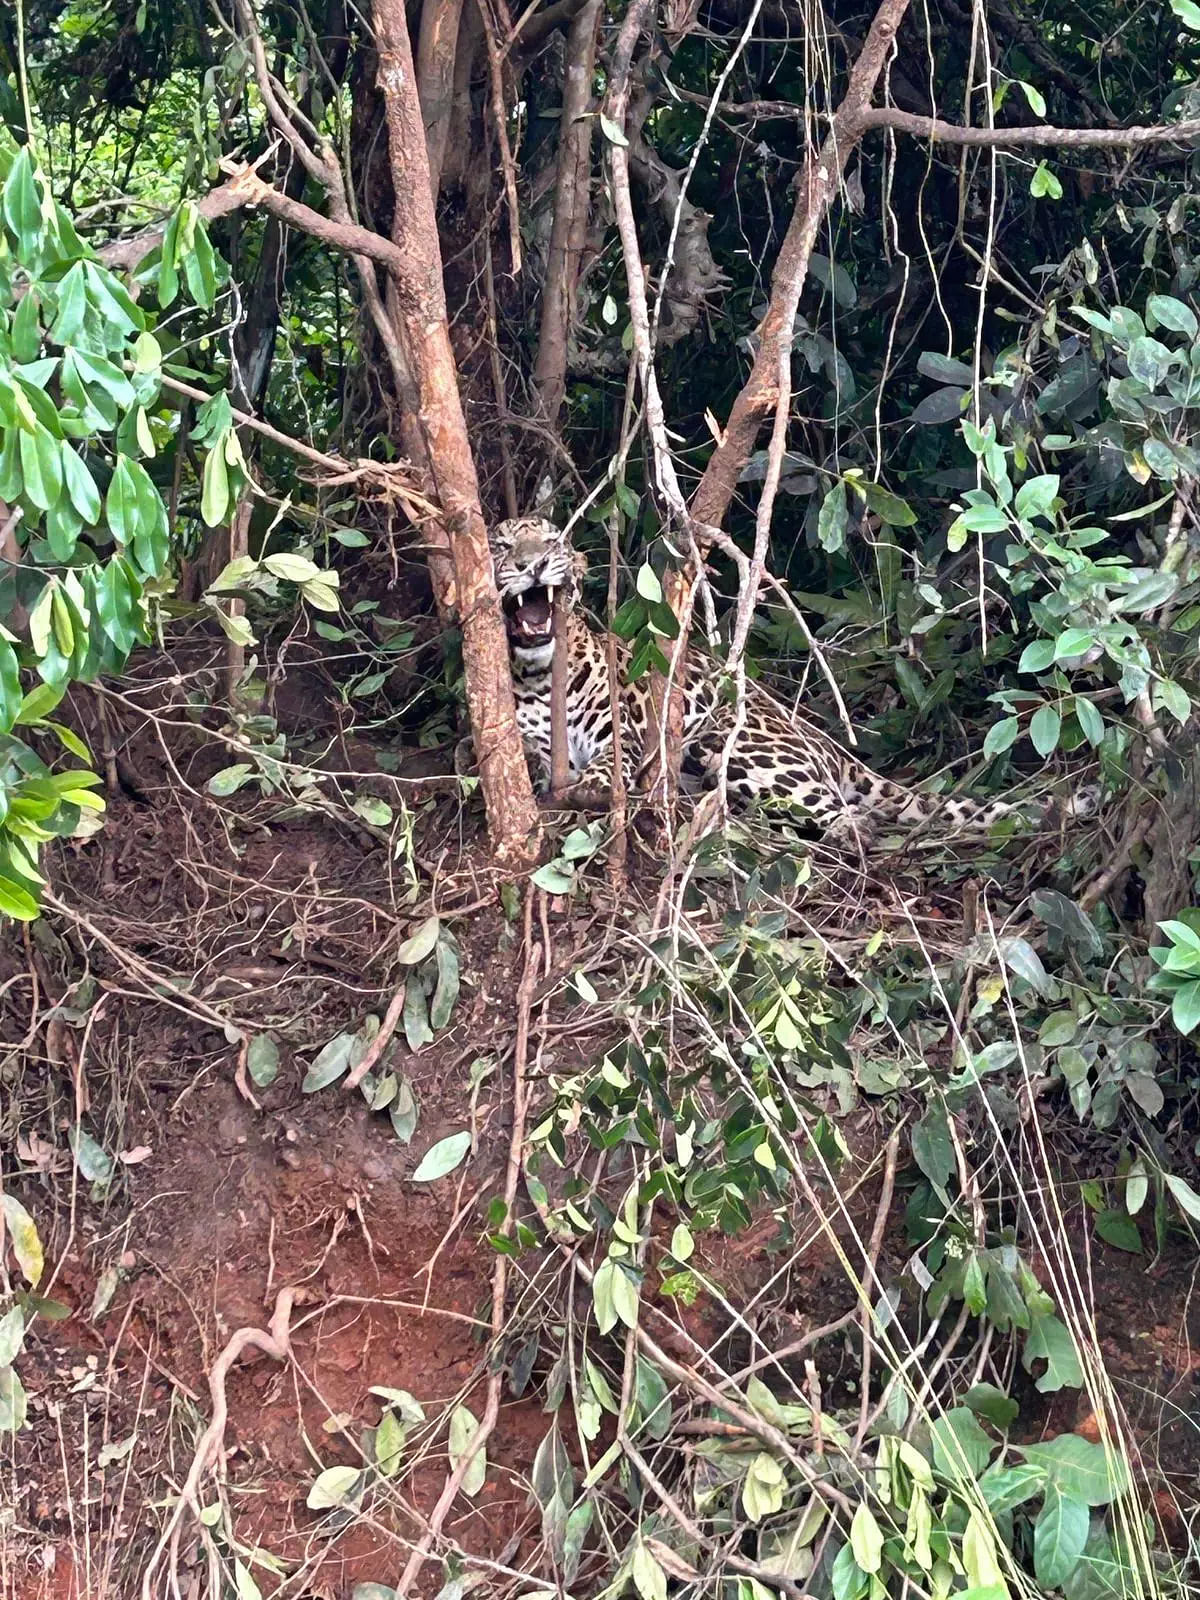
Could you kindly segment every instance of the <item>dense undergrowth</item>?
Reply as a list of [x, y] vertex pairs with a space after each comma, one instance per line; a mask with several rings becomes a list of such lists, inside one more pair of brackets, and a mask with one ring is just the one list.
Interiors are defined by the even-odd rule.
[[[24, 1539], [37, 1449], [57, 1415], [23, 1378], [82, 1312], [55, 1292], [81, 1215], [98, 1239], [128, 1223], [138, 1150], [121, 1135], [137, 1078], [115, 1066], [88, 1098], [80, 1063], [93, 1036], [119, 1061], [117, 1012], [133, 995], [210, 1030], [256, 1116], [294, 1075], [294, 1123], [356, 1089], [379, 1147], [412, 1150], [412, 1193], [449, 1185], [479, 1249], [479, 1366], [453, 1399], [375, 1384], [373, 1417], [335, 1411], [296, 1506], [330, 1543], [369, 1527], [387, 1551], [356, 1600], [407, 1593], [436, 1555], [447, 1600], [488, 1581], [517, 1596], [736, 1593], [736, 1599], [1185, 1595], [1196, 1581], [1196, 1413], [1179, 1405], [1186, 1466], [1161, 1459], [1101, 1338], [1098, 1280], [1191, 1271], [1200, 1216], [1200, 842], [1196, 798], [1200, 353], [1194, 140], [1149, 149], [933, 156], [936, 146], [869, 146], [821, 240], [796, 321], [787, 447], [747, 461], [727, 530], [747, 550], [764, 485], [782, 470], [745, 667], [785, 704], [802, 699], [882, 770], [1008, 798], [1096, 790], [1096, 814], [1037, 835], [1013, 818], [976, 843], [896, 835], [856, 858], [765, 812], [694, 838], [691, 813], [623, 863], [609, 821], [548, 813], [545, 859], [534, 874], [504, 882], [482, 860], [478, 794], [450, 769], [464, 698], [455, 632], [435, 621], [414, 551], [427, 505], [363, 292], [324, 245], [248, 210], [205, 218], [200, 204], [234, 151], [317, 203], [312, 172], [270, 167], [272, 116], [254, 72], [254, 18], [296, 119], [338, 153], [362, 214], [385, 233], [394, 201], [370, 154], [379, 126], [365, 22], [235, 5], [210, 18], [74, 0], [4, 29], [11, 70], [0, 135], [0, 912], [6, 917], [0, 1425], [6, 1436], [4, 1529]], [[686, 551], [626, 385], [634, 317], [606, 201], [596, 200], [561, 428], [534, 401], [537, 287], [551, 271], [539, 182], [564, 92], [559, 34], [507, 81], [529, 270], [496, 280], [501, 194], [480, 84], [460, 184], [442, 195], [443, 251], [487, 511], [535, 503], [567, 522], [591, 562], [585, 600], [630, 643], [635, 672], [663, 666], [677, 624], [665, 598]], [[719, 266], [721, 296], [667, 303], [658, 358], [682, 475], [698, 479], [746, 368], [794, 175], [799, 108], [843, 79], [853, 6], [809, 60], [766, 18], [744, 49], [742, 8], [711, 6], [651, 37], [634, 142], [598, 116], [599, 163], [627, 145], [651, 173], [642, 243], [660, 261], [669, 229], [656, 207], [692, 161], [695, 200], [677, 282]], [[1093, 121], [1087, 63], [1103, 67], [1109, 123], [1172, 121], [1194, 112], [1200, 12], [1183, 2], [1104, 12], [1083, 49], [1077, 7], [1044, 5], [1026, 29], [971, 11], [996, 51], [979, 57], [960, 5], [912, 26], [943, 104], [982, 88], [992, 115]], [[303, 1594], [310, 1567], [254, 1541], [195, 1392], [168, 1464], [144, 1474], [112, 1594], [199, 1571], [210, 1595]], [[519, 1493], [526, 1545], [493, 1559], [441, 1523], [500, 1474], [492, 1442], [502, 1407], [537, 1404], [537, 1446], [503, 1481]], [[157, 867], [198, 892], [141, 920], [87, 876], [88, 852], [135, 846], [145, 800], [174, 820]], [[738, 571], [718, 547], [696, 606], [715, 675], [737, 631]], [[212, 987], [213, 969], [266, 953], [297, 971], [232, 996]], [[278, 1297], [258, 1348], [286, 1363], [304, 1303]], [[310, 1005], [304, 962], [332, 946], [346, 991]], [[794, 1311], [815, 1258], [835, 1283], [824, 1324]], [[307, 850], [310, 904], [271, 879], [279, 858]], [[96, 1327], [127, 1282], [121, 1256], [91, 1305]], [[69, 1537], [90, 1553], [91, 1514], [81, 1501]], [[740, 84], [712, 128], [702, 107]], [[485, 1159], [494, 1109], [502, 1158]]]

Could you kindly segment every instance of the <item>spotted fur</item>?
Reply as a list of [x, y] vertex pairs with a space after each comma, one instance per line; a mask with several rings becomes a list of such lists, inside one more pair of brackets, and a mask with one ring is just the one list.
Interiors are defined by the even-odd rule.
[[[571, 551], [561, 531], [544, 519], [527, 516], [499, 524], [490, 535], [494, 569], [508, 624], [518, 723], [537, 780], [544, 788], [550, 769], [550, 688], [554, 641], [551, 609], [543, 590], [567, 587], [570, 598], [568, 649], [568, 758], [573, 782], [585, 778], [601, 787], [611, 781], [612, 727], [606, 654], [602, 638], [587, 625], [577, 608], [581, 558]], [[743, 723], [730, 753], [726, 789], [733, 802], [779, 801], [804, 813], [823, 835], [858, 837], [880, 824], [923, 824], [937, 819], [951, 830], [980, 830], [1018, 809], [1005, 802], [923, 794], [882, 778], [844, 750], [820, 728], [750, 684]], [[716, 782], [734, 716], [734, 707], [719, 702], [712, 686], [712, 666], [689, 651], [684, 714], [684, 776], [709, 787]], [[623, 765], [628, 787], [635, 789], [650, 716], [650, 684], [646, 679], [621, 687]], [[1073, 803], [1076, 816], [1093, 809], [1091, 798]]]

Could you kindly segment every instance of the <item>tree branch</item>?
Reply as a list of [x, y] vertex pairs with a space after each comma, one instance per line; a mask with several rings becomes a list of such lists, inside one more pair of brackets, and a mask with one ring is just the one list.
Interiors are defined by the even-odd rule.
[[1028, 125], [1012, 127], [968, 127], [903, 111], [894, 107], [867, 107], [861, 113], [859, 121], [862, 129], [890, 128], [938, 143], [991, 147], [1015, 146], [1071, 149], [1084, 148], [1131, 148], [1166, 143], [1183, 143], [1200, 138], [1200, 119], [1192, 119], [1173, 124], [1144, 125], [1125, 128], [1064, 128], [1048, 125]]

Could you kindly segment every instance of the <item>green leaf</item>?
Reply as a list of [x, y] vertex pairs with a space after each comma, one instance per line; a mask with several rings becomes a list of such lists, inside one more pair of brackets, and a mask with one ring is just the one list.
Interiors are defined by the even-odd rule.
[[235, 763], [219, 771], [211, 777], [206, 786], [208, 793], [218, 797], [225, 797], [234, 793], [246, 783], [253, 773], [254, 769], [250, 763]]
[[458, 998], [460, 985], [458, 952], [449, 936], [440, 938], [436, 947], [437, 983], [430, 1007], [430, 1025], [436, 1034], [448, 1025]]
[[226, 519], [230, 504], [231, 494], [228, 469], [222, 449], [215, 447], [210, 449], [205, 461], [202, 480], [201, 515], [207, 526], [214, 527], [223, 523]]
[[94, 1138], [80, 1126], [69, 1130], [68, 1137], [79, 1173], [90, 1182], [105, 1184], [111, 1179], [114, 1169], [113, 1159]]
[[412, 1182], [432, 1182], [448, 1174], [459, 1166], [469, 1151], [471, 1144], [471, 1133], [465, 1130], [446, 1137], [436, 1143], [427, 1151], [412, 1175]]
[[1043, 1506], [1034, 1526], [1034, 1567], [1038, 1582], [1047, 1588], [1060, 1588], [1074, 1571], [1087, 1541], [1090, 1520], [1088, 1506], [1066, 1495], [1052, 1482], [1047, 1488]]
[[1042, 705], [1033, 715], [1030, 725], [1030, 736], [1035, 748], [1044, 759], [1056, 749], [1060, 738], [1062, 719], [1058, 706], [1048, 703]]
[[1129, 1487], [1128, 1467], [1120, 1456], [1099, 1443], [1090, 1441], [1074, 1433], [1064, 1433], [1046, 1441], [1021, 1447], [1021, 1453], [1028, 1462], [1038, 1467], [1045, 1473], [1048, 1486], [1052, 1485], [1065, 1496], [1087, 1506], [1104, 1506], [1126, 1493]]
[[1040, 673], [1053, 664], [1055, 653], [1055, 642], [1050, 640], [1036, 640], [1026, 646], [1018, 663], [1018, 671], [1024, 673]]
[[575, 875], [573, 871], [565, 870], [563, 865], [558, 861], [552, 861], [537, 869], [532, 875], [531, 883], [551, 894], [558, 895], [570, 892], [575, 883]]
[[85, 523], [92, 525], [98, 521], [102, 504], [99, 491], [89, 470], [72, 446], [65, 440], [60, 442], [62, 462], [62, 476], [71, 503]]
[[1200, 981], [1194, 981], [1184, 985], [1175, 992], [1172, 1003], [1172, 1021], [1180, 1033], [1187, 1036], [1200, 1024]]
[[21, 254], [27, 258], [36, 249], [42, 230], [41, 202], [35, 177], [30, 146], [22, 145], [11, 166], [3, 193], [3, 215], [9, 226], [18, 239]]
[[852, 1519], [850, 1531], [850, 1544], [856, 1564], [863, 1572], [874, 1573], [881, 1567], [884, 1542], [883, 1532], [865, 1501], [860, 1501]]
[[0, 637], [0, 731], [6, 731], [13, 725], [23, 701], [16, 655], [11, 645]]
[[[448, 1448], [451, 1465], [456, 1468], [465, 1455], [479, 1431], [479, 1423], [470, 1409], [464, 1405], [458, 1405], [450, 1417]], [[486, 1449], [482, 1444], [475, 1452], [461, 1482], [462, 1492], [472, 1498], [477, 1495], [486, 1480], [487, 1468]]]
[[1091, 700], [1077, 695], [1072, 702], [1074, 713], [1085, 736], [1094, 748], [1099, 746], [1104, 736], [1104, 723], [1102, 715]]
[[668, 1590], [666, 1572], [640, 1536], [632, 1554], [630, 1570], [639, 1600], [667, 1600]]
[[988, 1463], [993, 1449], [991, 1440], [969, 1408], [958, 1405], [930, 1423], [930, 1434], [935, 1466], [947, 1481], [954, 1483], [978, 1477]]
[[963, 1401], [973, 1412], [989, 1421], [1000, 1430], [1007, 1430], [1019, 1414], [1019, 1404], [1002, 1390], [990, 1383], [980, 1382], [972, 1386], [963, 1397]]
[[1039, 993], [1044, 993], [1049, 981], [1043, 964], [1035, 949], [1024, 939], [1019, 937], [1008, 937], [1000, 941], [1000, 950], [1005, 963], [1013, 973], [1029, 984]]
[[1082, 1386], [1083, 1374], [1073, 1340], [1068, 1330], [1058, 1317], [1051, 1315], [1041, 1315], [1033, 1318], [1022, 1354], [1022, 1365], [1027, 1372], [1032, 1370], [1033, 1363], [1041, 1358], [1047, 1361], [1047, 1370], [1036, 1382], [1035, 1387], [1042, 1393], [1053, 1393], [1065, 1387], [1078, 1388]]
[[432, 953], [437, 942], [440, 929], [440, 918], [436, 915], [431, 915], [422, 922], [411, 936], [402, 943], [396, 953], [396, 959], [403, 965], [413, 966], [418, 964]]
[[1200, 31], [1200, 5], [1196, 4], [1194, 0], [1170, 0], [1171, 8], [1175, 15], [1188, 27], [1196, 31]]
[[1044, 161], [1039, 163], [1030, 184], [1030, 193], [1036, 198], [1046, 197], [1056, 200], [1062, 199], [1063, 191], [1061, 182]]
[[247, 1069], [252, 1080], [259, 1087], [268, 1087], [273, 1083], [277, 1075], [279, 1066], [279, 1049], [271, 1034], [261, 1033], [252, 1036], [247, 1049]]
[[1013, 507], [1018, 517], [1024, 519], [1040, 516], [1049, 516], [1059, 493], [1061, 479], [1059, 474], [1045, 474], [1028, 479], [1017, 491]]
[[1096, 1214], [1094, 1225], [1097, 1235], [1106, 1242], [1123, 1251], [1140, 1255], [1143, 1249], [1140, 1234], [1137, 1227], [1126, 1212], [1113, 1209], [1107, 1209]]
[[111, 479], [105, 503], [106, 517], [109, 529], [120, 544], [129, 546], [140, 528], [137, 485], [132, 473], [130, 459], [120, 454]]
[[[1174, 297], [1154, 293], [1148, 298], [1146, 308], [1149, 327], [1161, 326], [1194, 340], [1200, 330], [1200, 326], [1195, 313], [1189, 305]], [[1192, 6], [1200, 18], [1200, 6]]]
[[381, 1474], [386, 1478], [394, 1476], [399, 1469], [406, 1442], [407, 1430], [395, 1411], [389, 1408], [384, 1411], [375, 1434], [374, 1447], [375, 1460]]
[[25, 1332], [25, 1315], [20, 1306], [14, 1306], [0, 1318], [0, 1368], [11, 1367], [18, 1357], [23, 1344]]
[[920, 1169], [936, 1187], [944, 1189], [955, 1166], [955, 1157], [946, 1114], [941, 1105], [930, 1106], [923, 1118], [913, 1126], [911, 1134], [912, 1154]]
[[356, 1467], [342, 1465], [326, 1469], [318, 1475], [309, 1491], [306, 1502], [309, 1509], [320, 1510], [341, 1506], [356, 1493], [362, 1475]]
[[1092, 629], [1072, 628], [1064, 631], [1055, 642], [1055, 659], [1059, 661], [1085, 655], [1095, 645], [1095, 635]]
[[979, 1489], [993, 1515], [999, 1516], [1041, 1493], [1045, 1483], [1045, 1474], [1041, 1468], [1030, 1464], [1021, 1464], [1007, 1467], [991, 1466], [979, 1479]]
[[301, 1092], [307, 1094], [317, 1092], [340, 1078], [349, 1068], [352, 1060], [361, 1047], [361, 1041], [358, 1033], [342, 1032], [326, 1043], [311, 1064], [301, 1085]]
[[1042, 118], [1046, 117], [1047, 108], [1045, 99], [1039, 90], [1031, 84], [1022, 80], [1019, 85], [1033, 114]]
[[830, 553], [835, 553], [844, 547], [848, 523], [847, 495], [845, 482], [839, 479], [823, 498], [818, 515], [817, 533], [821, 548]]
[[1009, 717], [991, 725], [985, 737], [983, 749], [985, 755], [991, 759], [1009, 749], [1017, 739], [1020, 729], [1019, 718]]
[[1185, 1179], [1174, 1174], [1164, 1173], [1163, 1177], [1167, 1188], [1183, 1211], [1194, 1220], [1200, 1220], [1200, 1196]]
[[0, 1369], [0, 1432], [18, 1432], [24, 1427], [27, 1416], [27, 1397], [22, 1383], [14, 1368]]
[[969, 364], [937, 352], [925, 351], [918, 356], [917, 369], [923, 375], [943, 384], [970, 387], [974, 382], [974, 370]]
[[905, 500], [875, 483], [862, 482], [855, 485], [863, 495], [869, 508], [886, 523], [893, 527], [909, 527], [917, 523], [917, 514]]

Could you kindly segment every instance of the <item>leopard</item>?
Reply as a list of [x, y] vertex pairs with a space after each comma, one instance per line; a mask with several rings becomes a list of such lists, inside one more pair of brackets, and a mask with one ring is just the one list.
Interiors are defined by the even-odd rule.
[[[683, 787], [691, 792], [717, 786], [732, 733], [724, 781], [730, 807], [745, 809], [763, 805], [797, 814], [822, 838], [868, 842], [884, 827], [922, 829], [936, 823], [947, 833], [985, 833], [1004, 817], [1029, 819], [1025, 808], [1008, 801], [921, 792], [877, 774], [804, 713], [780, 702], [758, 683], [747, 683], [742, 714], [718, 692], [721, 662], [688, 649], [683, 687]], [[567, 632], [567, 749], [570, 783], [606, 790], [612, 783], [614, 739], [606, 641], [581, 614], [582, 585], [588, 562], [557, 525], [540, 515], [504, 519], [489, 534], [494, 577], [505, 619], [518, 725], [536, 790], [548, 788], [551, 757], [551, 672], [556, 646], [554, 597], [563, 590]], [[619, 697], [623, 775], [628, 792], [636, 795], [652, 713], [651, 684], [644, 678], [621, 682]], [[1094, 790], [1080, 788], [1064, 808], [1052, 799], [1039, 805], [1034, 825], [1091, 815], [1098, 801]]]

